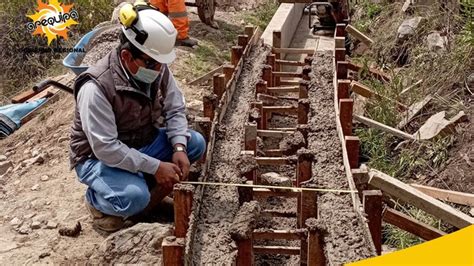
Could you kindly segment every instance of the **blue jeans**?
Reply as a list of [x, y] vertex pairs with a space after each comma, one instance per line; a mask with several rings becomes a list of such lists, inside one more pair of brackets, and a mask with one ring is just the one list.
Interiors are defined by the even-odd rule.
[[[77, 174], [80, 182], [88, 186], [86, 193], [86, 200], [95, 208], [101, 212], [110, 215], [124, 217], [132, 216], [141, 212], [148, 204], [150, 200], [150, 194], [148, 186], [143, 173], [134, 173], [124, 170], [107, 166], [97, 159], [89, 159], [82, 163], [78, 164], [75, 168]], [[159, 129], [158, 135], [151, 144], [143, 147], [138, 150], [144, 153], [159, 160], [169, 162], [172, 160], [173, 148], [167, 137], [164, 129]], [[188, 157], [191, 163], [198, 161], [205, 152], [206, 144], [202, 135], [196, 131], [190, 130], [191, 136], [187, 144], [187, 151]]]

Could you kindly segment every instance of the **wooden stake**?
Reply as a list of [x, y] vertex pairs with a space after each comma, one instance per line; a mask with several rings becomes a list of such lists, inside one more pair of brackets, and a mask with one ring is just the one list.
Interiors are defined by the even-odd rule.
[[317, 199], [317, 192], [311, 191], [302, 191], [301, 194], [301, 203], [300, 210], [298, 217], [299, 220], [298, 223], [300, 227], [304, 227], [305, 225], [305, 221], [310, 218], [317, 218], [318, 214]]
[[210, 141], [211, 130], [212, 124], [211, 119], [210, 121], [209, 117], [196, 117], [194, 122], [196, 131], [202, 134], [207, 143], [211, 142]]
[[340, 61], [338, 62], [337, 63], [337, 79], [347, 79], [348, 75], [348, 62], [346, 61]]
[[342, 99], [349, 98], [349, 90], [351, 82], [350, 80], [338, 80], [338, 96], [337, 94], [338, 101]]
[[310, 103], [308, 99], [300, 99], [298, 102], [298, 124], [308, 124], [308, 115], [310, 111]]
[[252, 266], [254, 265], [254, 261], [253, 242], [252, 238], [248, 239], [242, 239], [236, 240], [237, 248], [237, 252], [236, 265], [239, 266]]
[[374, 41], [365, 35], [357, 29], [351, 25], [347, 25], [346, 30], [347, 32], [365, 44], [370, 47], [374, 42]]
[[245, 35], [249, 36], [249, 39], [252, 35], [253, 36], [255, 29], [255, 27], [251, 25], [248, 25], [246, 26], [244, 31]]
[[302, 99], [307, 99], [308, 97], [309, 82], [305, 80], [301, 80], [300, 82], [299, 89], [299, 98]]
[[261, 94], [268, 94], [267, 87], [268, 89], [267, 82], [263, 80], [259, 80], [256, 85], [256, 91], [255, 98], [256, 96], [256, 95], [260, 93]]
[[218, 100], [217, 95], [213, 94], [209, 94], [211, 95], [207, 95], [203, 96], [203, 112], [205, 117], [207, 117], [212, 121], [214, 120], [215, 112], [216, 109], [218, 104]]
[[338, 62], [345, 61], [346, 51], [346, 49], [344, 48], [335, 48], [335, 58], [336, 62]]
[[213, 77], [213, 90], [214, 94], [216, 94], [219, 100], [220, 100], [226, 89], [225, 75], [223, 74], [215, 74]]
[[240, 60], [242, 56], [243, 52], [243, 47], [241, 46], [233, 46], [232, 49], [231, 58], [231, 62], [234, 67], [236, 67]]
[[335, 35], [337, 37], [344, 37], [346, 33], [345, 34], [345, 29], [346, 25], [343, 23], [339, 23], [341, 24], [336, 24], [336, 28]]
[[181, 238], [177, 238], [173, 236], [169, 236], [164, 238], [162, 242], [162, 266], [179, 266], [184, 265], [184, 258], [185, 240]]
[[324, 245], [323, 234], [319, 231], [321, 230], [313, 229], [309, 229], [308, 236], [308, 261], [307, 265], [310, 266], [324, 266], [326, 265], [326, 261], [325, 256], [323, 245]]
[[[298, 157], [297, 161], [297, 165], [296, 186], [300, 187], [302, 182], [305, 182], [311, 179], [312, 173], [312, 162], [314, 159], [314, 155], [308, 150], [300, 150], [297, 155]], [[300, 194], [297, 199], [297, 215], [299, 218], [297, 222], [298, 228], [302, 228], [301, 227], [305, 220], [302, 220], [302, 194]]]
[[174, 212], [175, 232], [175, 236], [179, 238], [185, 238], [189, 225], [189, 221], [192, 209], [194, 187], [191, 185], [180, 184], [176, 184], [173, 189], [174, 195]]
[[359, 160], [359, 151], [360, 139], [356, 136], [345, 136], [345, 143], [349, 161], [351, 169], [358, 168]]
[[263, 72], [262, 76], [263, 80], [267, 82], [267, 86], [269, 87], [273, 87], [273, 77], [272, 66], [268, 65], [265, 65], [263, 68]]
[[244, 50], [247, 45], [249, 40], [249, 36], [247, 35], [238, 35], [238, 46], [240, 46], [244, 48]]
[[339, 100], [340, 115], [340, 119], [341, 125], [344, 135], [345, 136], [351, 136], [352, 134], [352, 123], [353, 107], [353, 103], [354, 103], [353, 99], [343, 99]]
[[250, 104], [250, 108], [253, 109], [255, 108], [259, 110], [259, 117], [250, 117], [250, 122], [251, 122], [255, 121], [257, 124], [257, 128], [259, 129], [263, 129], [263, 108], [263, 103], [261, 102], [254, 102]]
[[382, 192], [379, 190], [367, 190], [363, 192], [363, 204], [365, 213], [368, 215], [368, 223], [372, 238], [378, 255], [381, 255], [382, 245], [382, 213], [383, 209], [382, 202]]
[[[272, 39], [273, 37], [272, 43], [273, 41], [272, 46], [275, 48], [281, 48], [282, 46], [281, 39], [282, 41], [282, 35], [281, 31], [273, 31], [273, 34]], [[275, 77], [275, 82], [274, 86], [280, 86], [281, 79], [279, 77]], [[273, 70], [279, 72], [281, 71], [281, 65], [279, 64], [277, 64], [275, 69]], [[276, 60], [281, 59], [283, 59], [282, 54], [278, 54], [280, 53], [276, 54], [275, 55]]]
[[223, 67], [223, 72], [225, 76], [225, 82], [227, 88], [227, 85], [231, 79], [235, 70], [235, 67], [230, 64], [225, 64]]
[[255, 155], [257, 151], [257, 123], [253, 122], [246, 122], [244, 128], [244, 132], [245, 136], [244, 137], [245, 141], [244, 145], [244, 149], [254, 151]]

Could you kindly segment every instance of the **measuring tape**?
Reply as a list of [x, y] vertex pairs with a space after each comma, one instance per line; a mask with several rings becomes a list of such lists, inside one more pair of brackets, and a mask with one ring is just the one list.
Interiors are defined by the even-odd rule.
[[335, 193], [356, 193], [359, 191], [353, 190], [340, 190], [336, 189], [314, 188], [292, 187], [271, 186], [261, 185], [242, 184], [232, 183], [227, 183], [207, 182], [182, 181], [181, 184], [200, 185], [220, 186], [229, 187], [246, 187], [253, 188], [276, 189], [282, 190], [305, 191], [322, 192]]

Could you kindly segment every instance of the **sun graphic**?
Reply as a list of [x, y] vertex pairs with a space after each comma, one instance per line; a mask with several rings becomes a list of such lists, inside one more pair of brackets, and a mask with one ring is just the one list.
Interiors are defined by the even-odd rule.
[[37, 12], [31, 15], [26, 15], [34, 22], [27, 26], [30, 30], [33, 29], [32, 35], [46, 36], [48, 40], [48, 45], [59, 36], [63, 37], [66, 41], [68, 38], [68, 32], [70, 26], [78, 24], [78, 22], [74, 20], [78, 18], [77, 12], [73, 8], [73, 4], [65, 5], [56, 0], [49, 0], [49, 4], [41, 2], [43, 0], [37, 0], [38, 6], [36, 10]]

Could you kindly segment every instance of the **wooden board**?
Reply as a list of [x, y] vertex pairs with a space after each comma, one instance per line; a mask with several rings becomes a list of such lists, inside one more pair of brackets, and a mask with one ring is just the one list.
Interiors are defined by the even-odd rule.
[[222, 65], [218, 67], [199, 77], [192, 81], [187, 84], [190, 85], [196, 85], [208, 80], [212, 78], [214, 74], [218, 73], [222, 73], [223, 67]]
[[363, 116], [353, 114], [353, 119], [368, 126], [385, 132], [401, 138], [403, 139], [410, 140], [415, 140], [414, 136], [400, 130], [391, 127], [376, 121]]
[[372, 168], [369, 172], [369, 184], [378, 188], [384, 192], [407, 203], [419, 208], [428, 213], [443, 220], [444, 221], [458, 228], [464, 228], [474, 223], [474, 219], [444, 203], [431, 197], [404, 183], [395, 178], [394, 178]]
[[285, 255], [299, 255], [300, 253], [300, 248], [298, 247], [278, 246], [254, 246], [254, 253], [257, 254], [271, 254], [276, 255], [280, 254]]
[[384, 221], [398, 227], [423, 239], [428, 241], [442, 236], [446, 235], [446, 233], [442, 231], [430, 226], [420, 222], [413, 218], [391, 208], [388, 208], [384, 211], [383, 218]]
[[367, 36], [351, 25], [347, 25], [346, 30], [348, 33], [363, 43], [370, 47], [374, 42], [374, 41]]
[[267, 231], [261, 231], [263, 232], [255, 231], [253, 233], [253, 239], [256, 240], [272, 240], [276, 239], [285, 240], [299, 240], [307, 234], [306, 230], [269, 230]]
[[441, 189], [432, 187], [415, 184], [410, 185], [423, 193], [428, 195], [437, 199], [453, 203], [469, 206], [474, 207], [474, 194], [454, 191]]

